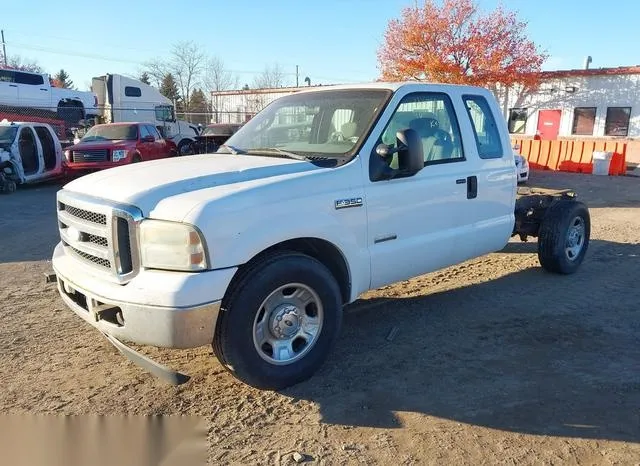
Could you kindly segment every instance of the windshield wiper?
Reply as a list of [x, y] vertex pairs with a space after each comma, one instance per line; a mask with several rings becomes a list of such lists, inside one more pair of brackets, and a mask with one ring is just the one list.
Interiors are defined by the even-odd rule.
[[248, 153], [254, 152], [255, 153], [264, 153], [275, 152], [283, 155], [290, 158], [303, 161], [308, 161], [313, 157], [310, 157], [295, 153], [291, 152], [275, 147], [269, 147], [267, 148], [261, 148], [251, 149]]
[[230, 153], [233, 155], [243, 154], [247, 153], [243, 150], [234, 146], [232, 146], [227, 144], [223, 144], [219, 147], [228, 149], [228, 153]]

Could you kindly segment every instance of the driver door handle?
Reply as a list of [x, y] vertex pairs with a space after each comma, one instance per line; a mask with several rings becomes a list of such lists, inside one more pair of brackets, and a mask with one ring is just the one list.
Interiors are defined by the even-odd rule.
[[478, 188], [477, 177], [475, 176], [470, 176], [466, 178], [467, 190], [467, 199], [473, 199], [477, 197]]

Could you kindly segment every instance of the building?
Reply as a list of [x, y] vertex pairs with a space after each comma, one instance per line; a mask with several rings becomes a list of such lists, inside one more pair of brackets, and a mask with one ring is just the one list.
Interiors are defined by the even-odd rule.
[[513, 89], [498, 97], [505, 111], [510, 133], [520, 136], [527, 136], [550, 140], [572, 138], [618, 138], [631, 139], [640, 138], [640, 65], [630, 67], [565, 70], [542, 72], [542, 83], [536, 91], [523, 96]]
[[321, 86], [306, 86], [304, 87], [289, 87], [262, 89], [250, 89], [246, 88], [237, 90], [215, 91], [211, 92], [211, 100], [213, 111], [213, 123], [242, 123], [247, 121], [268, 104], [279, 97], [293, 93], [301, 90], [320, 87]]

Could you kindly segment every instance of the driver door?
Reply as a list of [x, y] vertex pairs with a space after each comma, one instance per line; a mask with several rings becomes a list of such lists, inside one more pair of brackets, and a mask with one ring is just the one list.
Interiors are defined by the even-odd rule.
[[[409, 177], [378, 181], [369, 181], [366, 191], [366, 201], [368, 220], [368, 242], [371, 260], [371, 288], [375, 288], [436, 270], [452, 264], [453, 249], [462, 224], [462, 217], [454, 214], [468, 201], [466, 180], [469, 168], [462, 147], [459, 125], [451, 99], [446, 93], [430, 92], [413, 92], [403, 97], [375, 145], [382, 142], [395, 148], [397, 131], [408, 128], [414, 129], [420, 134], [425, 154], [425, 166], [419, 173]], [[438, 145], [439, 151], [434, 151], [434, 133], [448, 144]], [[370, 157], [379, 157], [375, 152]], [[392, 160], [392, 166], [398, 163]]]

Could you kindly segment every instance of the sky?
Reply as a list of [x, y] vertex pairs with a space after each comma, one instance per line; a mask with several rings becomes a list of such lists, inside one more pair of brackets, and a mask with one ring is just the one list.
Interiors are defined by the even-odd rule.
[[[175, 42], [189, 40], [199, 44], [208, 55], [220, 58], [227, 68], [239, 76], [240, 85], [248, 84], [268, 65], [278, 63], [287, 73], [288, 83], [295, 84], [297, 64], [300, 84], [308, 76], [313, 84], [341, 83], [370, 81], [379, 77], [376, 53], [381, 44], [388, 21], [399, 16], [403, 7], [413, 5], [416, 0], [328, 0], [312, 2], [285, 0], [163, 0], [112, 0], [105, 2], [31, 0], [27, 9], [23, 1], [0, 0], [0, 29], [4, 29], [7, 54], [37, 61], [50, 75], [64, 68], [79, 89], [88, 90], [92, 77], [108, 73], [139, 75], [146, 60], [166, 57]], [[636, 0], [618, 0], [607, 3], [600, 0], [503, 0], [502, 4], [528, 23], [527, 35], [550, 55], [544, 70], [582, 68], [585, 56], [592, 56], [591, 68], [640, 64], [640, 28], [637, 24], [640, 13], [640, 2]], [[499, 0], [477, 0], [482, 9], [493, 10], [498, 4]]]

